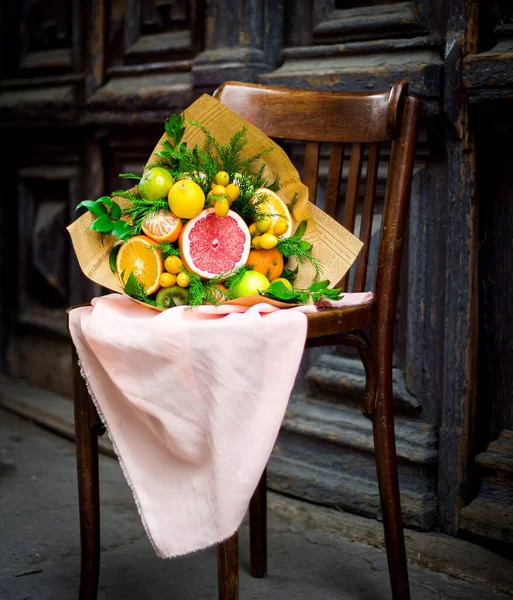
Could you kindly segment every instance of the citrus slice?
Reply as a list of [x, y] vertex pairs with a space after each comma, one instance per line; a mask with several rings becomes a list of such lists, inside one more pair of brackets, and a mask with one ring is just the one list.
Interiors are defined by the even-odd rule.
[[278, 222], [285, 222], [287, 225], [287, 230], [279, 237], [287, 238], [291, 236], [293, 232], [293, 226], [291, 214], [285, 202], [274, 192], [266, 188], [260, 188], [255, 191], [253, 198], [253, 202], [258, 200], [257, 209], [261, 214], [269, 215], [272, 221], [271, 227], [273, 226]]
[[183, 228], [179, 240], [179, 246], [183, 263], [188, 270], [196, 273], [205, 280], [233, 271], [246, 263], [250, 251], [251, 237], [247, 226], [244, 221], [237, 213], [230, 211], [223, 217], [216, 216], [214, 208], [204, 209], [197, 217], [187, 222]]
[[164, 268], [162, 256], [160, 250], [153, 248], [155, 241], [145, 236], [140, 235], [132, 237], [122, 244], [118, 253], [116, 261], [117, 273], [124, 284], [127, 280], [131, 272], [135, 277], [144, 287], [147, 294], [151, 294], [158, 290], [160, 286], [159, 281]]
[[142, 224], [142, 229], [145, 234], [158, 243], [167, 241], [172, 243], [177, 240], [182, 227], [182, 220], [171, 212], [162, 210], [151, 214], [150, 214], [145, 218]]

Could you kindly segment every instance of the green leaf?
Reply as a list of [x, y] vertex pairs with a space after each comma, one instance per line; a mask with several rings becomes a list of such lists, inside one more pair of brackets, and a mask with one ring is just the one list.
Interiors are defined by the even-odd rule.
[[117, 270], [116, 265], [116, 261], [117, 255], [121, 246], [120, 244], [113, 246], [109, 254], [109, 265], [111, 269], [112, 272], [116, 273]]
[[289, 301], [297, 299], [302, 295], [296, 291], [292, 291], [287, 288], [283, 282], [278, 281], [274, 281], [270, 285], [265, 292], [265, 295], [269, 294], [277, 299], [285, 301]]
[[112, 226], [112, 233], [120, 239], [125, 239], [132, 234], [132, 227], [126, 222], [122, 220], [117, 220], [119, 221], [114, 222]]
[[[129, 276], [125, 283], [124, 290], [126, 294], [133, 297], [137, 297], [140, 290], [139, 282], [137, 280], [132, 271], [131, 271]], [[122, 276], [125, 273], [123, 272]]]
[[129, 179], [133, 179], [138, 181], [142, 179], [142, 175], [141, 174], [131, 173], [122, 173], [118, 175], [120, 178]]
[[113, 223], [109, 216], [106, 214], [99, 217], [90, 225], [89, 229], [103, 233], [110, 233], [113, 228]]
[[95, 205], [97, 201], [87, 200], [80, 202], [77, 206], [75, 210], [79, 210], [78, 209], [83, 207], [89, 210], [91, 209], [91, 207]]
[[310, 291], [317, 291], [322, 290], [329, 287], [330, 281], [328, 280], [323, 280], [325, 281], [316, 282], [309, 286]]
[[293, 270], [289, 269], [284, 269], [280, 277], [286, 279], [292, 283], [294, 283], [296, 277], [298, 273], [298, 270], [299, 266], [295, 266], [297, 267]]
[[116, 220], [120, 219], [122, 212], [120, 205], [116, 202], [111, 200], [111, 217]]
[[102, 216], [103, 215], [108, 215], [107, 209], [105, 207], [101, 202], [97, 201], [89, 208], [89, 209], [91, 213], [98, 217]]
[[312, 248], [312, 244], [309, 242], [302, 240], [298, 240], [297, 244], [299, 249], [306, 252], [310, 250]]
[[303, 238], [302, 237], [306, 231], [307, 226], [307, 222], [308, 221], [305, 220], [301, 221], [292, 237], [293, 237], [297, 239]]

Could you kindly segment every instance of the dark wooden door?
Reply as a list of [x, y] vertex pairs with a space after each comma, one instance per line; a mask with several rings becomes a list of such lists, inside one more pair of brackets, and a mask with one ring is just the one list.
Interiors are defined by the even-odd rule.
[[[425, 529], [440, 528], [454, 534], [487, 536], [503, 544], [511, 543], [497, 519], [490, 525], [488, 514], [512, 517], [510, 452], [511, 448], [510, 304], [511, 230], [511, 118], [513, 55], [513, 13], [508, 0], [472, 2], [468, 0], [300, 0], [296, 1], [202, 0], [21, 0], [0, 6], [0, 126], [7, 156], [4, 165], [0, 267], [4, 284], [0, 298], [0, 355], [4, 370], [65, 394], [71, 391], [69, 352], [62, 308], [102, 292], [80, 275], [64, 228], [79, 201], [122, 187], [117, 173], [140, 170], [161, 133], [164, 119], [226, 80], [256, 81], [299, 88], [363, 91], [386, 89], [401, 78], [410, 81], [410, 90], [424, 98], [423, 124], [417, 156], [397, 322], [394, 375], [401, 486], [406, 524]], [[364, 381], [361, 367], [351, 354], [316, 350], [305, 356], [300, 377], [269, 470], [270, 485], [283, 492], [380, 518], [370, 428], [357, 409]], [[374, 231], [379, 229], [388, 148], [382, 149], [379, 170]], [[318, 193], [321, 203], [326, 185], [327, 161], [322, 147]], [[305, 152], [299, 143], [286, 147], [301, 171]], [[377, 266], [371, 262], [368, 282]]]

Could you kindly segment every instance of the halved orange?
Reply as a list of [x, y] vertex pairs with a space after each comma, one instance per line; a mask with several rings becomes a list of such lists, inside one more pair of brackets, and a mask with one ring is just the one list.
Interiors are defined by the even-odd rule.
[[177, 240], [182, 228], [182, 220], [170, 211], [161, 210], [147, 216], [142, 223], [142, 230], [147, 236], [159, 243], [162, 242], [173, 242]]
[[160, 250], [153, 248], [155, 241], [145, 236], [141, 235], [130, 238], [125, 242], [121, 246], [117, 256], [116, 263], [117, 272], [124, 285], [131, 272], [144, 287], [147, 294], [151, 294], [158, 290], [160, 286], [159, 280], [164, 268], [164, 263]]
[[289, 238], [293, 232], [293, 226], [291, 214], [285, 202], [274, 192], [266, 188], [260, 188], [255, 191], [253, 198], [253, 202], [257, 200], [262, 201], [257, 205], [257, 209], [260, 213], [270, 215], [273, 227], [277, 222], [286, 223], [287, 229], [279, 237]]

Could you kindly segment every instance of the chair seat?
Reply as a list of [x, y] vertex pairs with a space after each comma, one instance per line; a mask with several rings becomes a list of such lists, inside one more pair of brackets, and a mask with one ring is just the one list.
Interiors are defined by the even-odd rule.
[[374, 311], [374, 301], [369, 301], [362, 304], [338, 308], [328, 309], [315, 313], [308, 314], [307, 345], [309, 340], [314, 340], [323, 337], [340, 334], [364, 328], [370, 326], [372, 323]]

